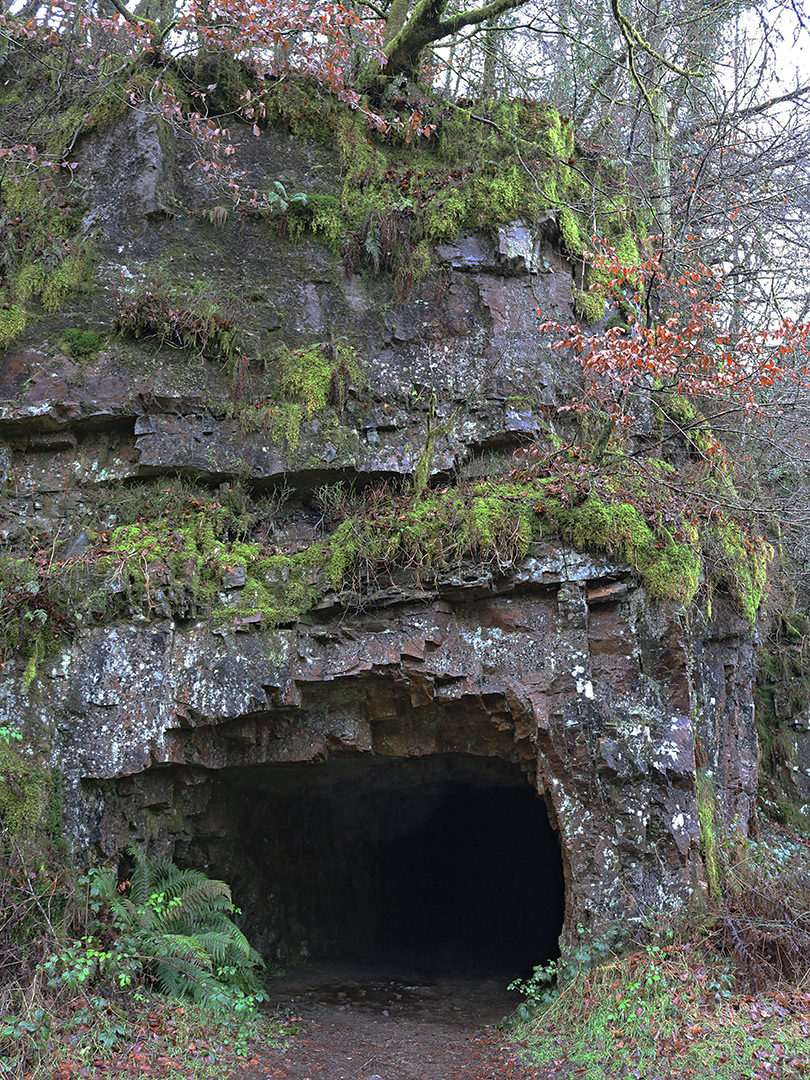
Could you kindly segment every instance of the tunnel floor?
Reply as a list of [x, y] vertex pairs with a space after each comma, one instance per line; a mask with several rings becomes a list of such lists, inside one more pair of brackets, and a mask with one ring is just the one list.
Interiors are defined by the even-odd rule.
[[560, 848], [544, 804], [518, 766], [498, 759], [453, 755], [395, 759], [370, 755], [344, 755], [319, 763], [270, 765], [223, 770], [217, 782], [203, 834], [209, 838], [196, 858], [206, 861], [209, 872], [230, 881], [249, 936], [266, 957], [283, 965], [312, 960], [397, 967], [429, 974], [527, 975], [534, 965], [556, 957], [564, 910], [564, 886]]

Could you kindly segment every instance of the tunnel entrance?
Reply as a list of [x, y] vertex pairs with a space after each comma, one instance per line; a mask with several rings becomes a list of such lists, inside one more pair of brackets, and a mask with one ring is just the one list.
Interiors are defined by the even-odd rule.
[[322, 763], [272, 764], [224, 769], [217, 777], [200, 839], [206, 849], [188, 855], [233, 885], [235, 902], [242, 908], [246, 930], [264, 955], [285, 963], [305, 959], [406, 966], [425, 972], [506, 975], [528, 974], [534, 964], [556, 957], [564, 912], [564, 885], [560, 848], [544, 804], [518, 765], [498, 759], [455, 754], [402, 758], [339, 754]]

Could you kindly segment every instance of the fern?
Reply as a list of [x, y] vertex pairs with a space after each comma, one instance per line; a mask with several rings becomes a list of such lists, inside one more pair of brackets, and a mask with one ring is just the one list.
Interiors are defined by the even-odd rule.
[[128, 850], [135, 863], [126, 891], [120, 893], [115, 873], [107, 868], [93, 872], [93, 888], [106, 904], [121, 940], [127, 940], [135, 951], [145, 973], [164, 994], [189, 998], [201, 1004], [216, 1008], [228, 1007], [249, 1008], [261, 995], [258, 971], [263, 965], [261, 958], [232, 920], [235, 910], [229, 886], [194, 869], [181, 869], [168, 859], [150, 860], [132, 844]]

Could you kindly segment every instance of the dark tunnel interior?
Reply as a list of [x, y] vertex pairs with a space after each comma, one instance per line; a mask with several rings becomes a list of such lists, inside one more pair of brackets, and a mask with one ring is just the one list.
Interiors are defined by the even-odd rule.
[[533, 966], [556, 956], [564, 912], [564, 884], [560, 848], [544, 803], [518, 766], [498, 759], [456, 754], [394, 759], [371, 755], [336, 756], [323, 763], [277, 764], [223, 770], [216, 783], [196, 858], [207, 863], [209, 871], [230, 881], [248, 933], [265, 956], [283, 963], [304, 959], [396, 965], [437, 974], [527, 975]]

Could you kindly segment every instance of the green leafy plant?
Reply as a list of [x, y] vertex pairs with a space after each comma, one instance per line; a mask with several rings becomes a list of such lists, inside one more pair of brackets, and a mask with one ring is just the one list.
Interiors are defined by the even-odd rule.
[[509, 984], [508, 990], [520, 992], [525, 998], [514, 1013], [517, 1021], [528, 1021], [554, 1002], [559, 996], [561, 989], [577, 977], [602, 963], [615, 954], [615, 945], [611, 943], [614, 936], [609, 935], [590, 940], [585, 938], [579, 946], [566, 949], [559, 958], [535, 967], [529, 979], [517, 979]]
[[291, 208], [307, 206], [307, 195], [301, 191], [288, 196], [285, 186], [280, 181], [275, 180], [271, 189], [264, 193], [262, 201], [262, 208], [276, 213], [285, 214]]
[[[243, 967], [244, 981], [258, 982], [256, 966], [244, 961], [244, 942], [238, 941], [234, 962], [219, 963], [210, 947], [200, 956], [200, 941], [207, 935], [222, 933], [226, 950], [235, 930], [216, 926], [228, 905], [227, 887], [220, 882], [197, 889], [188, 879], [197, 876], [171, 866], [135, 865], [128, 884], [107, 867], [78, 872], [61, 849], [41, 833], [17, 839], [4, 818], [0, 823], [0, 951], [4, 960], [0, 976], [0, 1076], [45, 1080], [54, 1076], [79, 1077], [89, 1068], [92, 1075], [190, 1077], [196, 1080], [215, 1080], [234, 1071], [242, 1058], [261, 1046], [278, 1046], [290, 1026], [255, 1009], [262, 996], [234, 983], [239, 973], [222, 969]], [[175, 966], [177, 948], [166, 944], [166, 936], [183, 934], [183, 921], [195, 942], [194, 960], [201, 973], [188, 969], [211, 992], [169, 997], [160, 993], [155, 971], [158, 963]], [[147, 891], [143, 903], [133, 901], [133, 881]], [[211, 903], [200, 898], [209, 887], [216, 895]]]
[[[257, 973], [263, 963], [231, 918], [236, 912], [228, 885], [193, 869], [181, 869], [168, 859], [151, 860], [132, 845], [128, 851], [135, 864], [130, 879], [120, 885], [115, 871], [108, 867], [93, 869], [79, 881], [86, 908], [97, 917], [90, 933], [53, 956], [44, 966], [51, 986], [65, 985], [74, 989], [91, 984], [99, 977], [108, 977], [121, 989], [144, 977], [166, 995], [186, 998], [214, 1009], [250, 1013], [264, 997]], [[105, 929], [105, 917], [111, 923], [114, 934]]]

